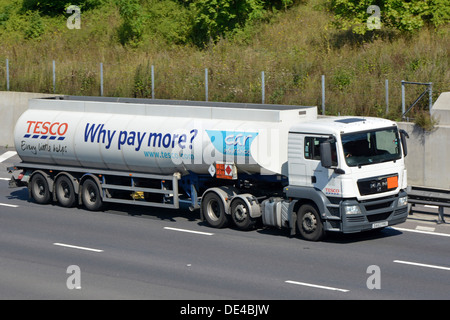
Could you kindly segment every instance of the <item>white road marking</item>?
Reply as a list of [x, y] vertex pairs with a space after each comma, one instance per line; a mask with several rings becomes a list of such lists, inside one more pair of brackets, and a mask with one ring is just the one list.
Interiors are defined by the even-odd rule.
[[337, 291], [344, 292], [349, 292], [349, 290], [325, 286], [313, 284], [308, 283], [300, 282], [289, 280], [285, 281], [285, 283], [286, 283], [298, 285], [312, 287], [322, 289]]
[[14, 151], [8, 151], [4, 153], [5, 154], [0, 155], [0, 163], [11, 157], [16, 155], [18, 153]]
[[439, 207], [440, 206], [430, 205], [424, 205], [424, 207], [438, 209]]
[[8, 204], [4, 203], [0, 203], [0, 206], [10, 207], [15, 208], [20, 207], [17, 205]]
[[416, 226], [416, 230], [424, 231], [433, 232], [435, 231], [435, 228], [433, 227], [420, 226]]
[[58, 246], [70, 248], [82, 250], [97, 252], [103, 252], [103, 250], [91, 248], [78, 246], [68, 244], [58, 243], [53, 243], [53, 245]]
[[407, 261], [395, 260], [392, 262], [397, 263], [412, 265], [422, 267], [432, 268], [446, 270], [446, 271], [450, 271], [450, 267], [446, 267], [434, 265], [425, 264], [421, 263], [411, 262]]
[[441, 233], [426, 231], [411, 229], [402, 228], [394, 227], [389, 227], [392, 229], [400, 231], [412, 232], [426, 234], [435, 235], [439, 236], [450, 237], [450, 234]]
[[164, 229], [169, 230], [177, 231], [182, 232], [198, 234], [204, 235], [208, 235], [210, 236], [215, 234], [213, 233], [203, 232], [190, 230], [184, 229], [175, 228], [169, 227], [164, 227]]
[[0, 180], [7, 181], [12, 180], [9, 178], [0, 178]]

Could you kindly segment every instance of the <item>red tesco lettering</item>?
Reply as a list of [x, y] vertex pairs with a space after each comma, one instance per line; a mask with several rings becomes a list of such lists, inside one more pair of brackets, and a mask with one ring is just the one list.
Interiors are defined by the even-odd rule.
[[41, 134], [45, 135], [46, 134], [64, 136], [68, 129], [68, 123], [53, 122], [33, 121], [27, 121], [28, 126], [27, 131], [27, 133]]

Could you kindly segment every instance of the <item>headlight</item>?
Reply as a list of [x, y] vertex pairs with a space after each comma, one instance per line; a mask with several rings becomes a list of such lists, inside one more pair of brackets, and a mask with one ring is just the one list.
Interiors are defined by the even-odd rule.
[[346, 215], [359, 214], [361, 214], [361, 211], [359, 206], [357, 205], [351, 205], [349, 206], [344, 206], [344, 211]]
[[401, 196], [398, 200], [398, 206], [404, 206], [408, 204], [408, 197], [406, 196], [402, 197]]

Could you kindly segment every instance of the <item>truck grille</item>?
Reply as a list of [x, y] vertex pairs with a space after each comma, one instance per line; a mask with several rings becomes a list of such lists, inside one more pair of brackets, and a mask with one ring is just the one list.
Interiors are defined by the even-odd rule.
[[383, 213], [371, 215], [368, 215], [366, 216], [369, 222], [381, 221], [386, 220], [388, 219], [392, 212], [386, 212], [388, 213]]
[[370, 211], [382, 209], [388, 208], [392, 206], [393, 201], [387, 201], [389, 202], [385, 202], [372, 205], [365, 205], [366, 211]]
[[361, 195], [367, 195], [385, 192], [392, 190], [395, 190], [398, 186], [398, 174], [391, 174], [391, 175], [361, 179], [357, 183], [359, 191]]

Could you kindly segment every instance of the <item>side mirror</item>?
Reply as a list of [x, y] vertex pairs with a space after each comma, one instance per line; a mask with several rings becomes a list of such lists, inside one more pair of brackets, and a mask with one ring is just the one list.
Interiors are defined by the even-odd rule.
[[405, 155], [405, 158], [408, 152], [407, 147], [407, 143], [406, 139], [408, 138], [409, 140], [409, 136], [407, 132], [406, 131], [402, 129], [401, 131], [400, 129], [401, 141], [404, 157]]
[[321, 164], [324, 168], [328, 168], [332, 167], [332, 158], [331, 143], [328, 141], [326, 141], [322, 143], [321, 142], [320, 147]]

